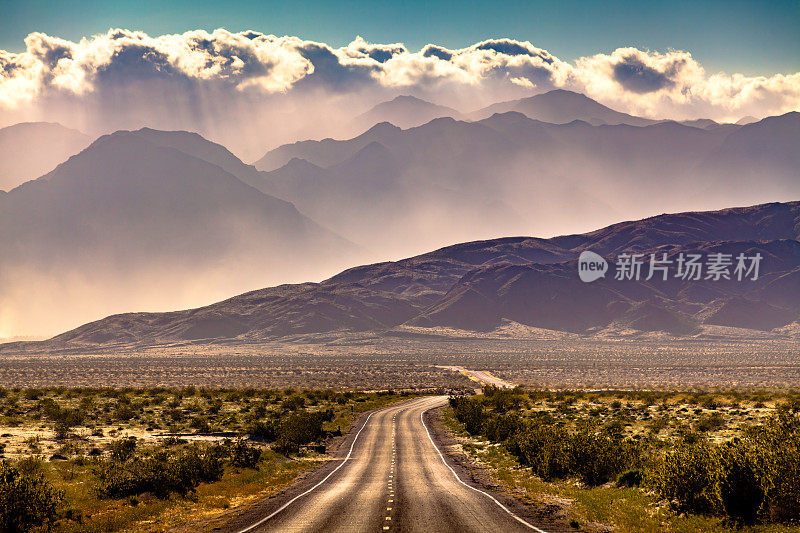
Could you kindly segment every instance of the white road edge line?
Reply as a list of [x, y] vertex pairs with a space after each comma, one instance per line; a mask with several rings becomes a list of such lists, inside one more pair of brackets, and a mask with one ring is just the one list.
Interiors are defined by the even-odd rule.
[[424, 420], [424, 413], [435, 407], [433, 406], [423, 410], [420, 414], [420, 419], [431, 443], [434, 447], [443, 463], [451, 472], [458, 482], [466, 487], [486, 496], [512, 517], [519, 522], [538, 533], [547, 533], [547, 532], [531, 524], [515, 514], [491, 495], [466, 483], [459, 477], [455, 471], [446, 461], [442, 453], [432, 438], [432, 437]]
[[350, 458], [355, 444], [360, 434], [366, 426], [370, 418], [377, 411], [370, 413], [362, 426], [356, 434], [347, 455], [341, 463], [324, 478], [315, 485], [306, 491], [294, 497], [278, 509], [266, 517], [243, 529], [236, 532], [238, 533], [246, 533], [260, 526], [281, 512], [298, 499], [310, 493], [316, 489], [326, 481], [344, 465]]

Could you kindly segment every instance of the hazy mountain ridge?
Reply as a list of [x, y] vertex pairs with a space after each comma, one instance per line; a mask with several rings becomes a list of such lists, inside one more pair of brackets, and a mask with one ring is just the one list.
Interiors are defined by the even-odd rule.
[[25, 183], [0, 198], [1, 299], [6, 319], [19, 326], [44, 323], [50, 313], [62, 313], [56, 323], [99, 315], [126, 308], [183, 307], [273, 281], [328, 275], [362, 256], [356, 246], [300, 213], [291, 203], [262, 193], [221, 167], [243, 174], [250, 169], [223, 148], [191, 133], [142, 130], [105, 135], [43, 177]]
[[578, 120], [594, 125], [614, 125], [623, 124], [635, 126], [644, 126], [654, 124], [660, 121], [635, 116], [614, 110], [579, 93], [561, 89], [515, 100], [493, 104], [473, 112], [468, 115], [470, 119], [481, 120], [498, 113], [513, 111], [522, 113], [532, 119], [554, 124], [564, 124]]
[[[410, 254], [452, 242], [510, 234], [551, 234], [565, 230], [577, 231], [602, 226], [626, 216], [646, 216], [656, 212], [698, 210], [793, 199], [800, 195], [800, 183], [794, 177], [799, 164], [796, 147], [800, 140], [800, 116], [795, 112], [744, 126], [694, 127], [670, 121], [637, 126], [623, 124], [594, 126], [582, 121], [554, 124], [531, 119], [521, 112], [511, 111], [471, 123], [444, 117], [404, 130], [383, 122], [351, 140], [306, 141], [282, 147], [265, 155], [266, 169], [285, 161], [285, 166], [260, 174], [259, 189], [295, 203], [303, 211], [315, 214], [323, 224], [375, 251], [396, 255]], [[739, 146], [762, 148], [753, 156]], [[387, 234], [399, 235], [401, 239], [385, 240]], [[747, 187], [757, 176], [759, 187]], [[429, 232], [433, 220], [436, 232]]]
[[[800, 192], [795, 170], [800, 167], [800, 113], [790, 113], [743, 126], [715, 125], [707, 120], [688, 125], [670, 121], [644, 125], [593, 125], [581, 120], [555, 124], [532, 119], [516, 110], [471, 122], [444, 116], [405, 130], [383, 121], [353, 139], [298, 142], [268, 153], [264, 160], [280, 167], [267, 173], [244, 163], [225, 147], [188, 132], [144, 129], [109, 134], [44, 177], [0, 195], [0, 244], [4, 253], [0, 300], [15, 302], [0, 319], [0, 332], [35, 332], [16, 328], [20, 312], [36, 323], [41, 313], [72, 306], [91, 307], [101, 300], [118, 300], [116, 309], [164, 309], [186, 307], [271, 283], [317, 279], [356, 262], [351, 241], [364, 247], [363, 260], [409, 256], [450, 243], [492, 238], [499, 235], [578, 233], [623, 219], [641, 217], [664, 211], [689, 211], [797, 198]], [[581, 95], [556, 91], [539, 97], [581, 103], [553, 110], [577, 116], [588, 109], [607, 109]], [[455, 283], [411, 289], [427, 294], [426, 299], [412, 302], [414, 308], [431, 305]], [[80, 288], [104, 277], [108, 283], [123, 275], [110, 294], [103, 289], [90, 298]], [[93, 163], [80, 166], [88, 153], [107, 143], [117, 143]], [[49, 293], [63, 293], [64, 306], [34, 306], [50, 297]], [[135, 298], [123, 307], [124, 285], [143, 287]], [[548, 251], [553, 261], [566, 260], [552, 242]], [[423, 101], [400, 98], [399, 104], [427, 107]], [[87, 319], [113, 310], [102, 309], [77, 315]], [[200, 267], [213, 270], [212, 278], [192, 274]], [[176, 286], [183, 287], [177, 300], [166, 297]], [[619, 243], [635, 242], [637, 236], [619, 237]], [[725, 237], [729, 240], [743, 239], [744, 233]], [[72, 169], [66, 181], [63, 168]]]
[[80, 151], [91, 142], [91, 138], [79, 131], [65, 127], [57, 123], [43, 122], [28, 122], [0, 128], [0, 190], [7, 191], [31, 179], [36, 178], [49, 171], [68, 157]]
[[404, 129], [421, 125], [436, 118], [449, 117], [460, 119], [464, 118], [462, 114], [455, 109], [445, 106], [436, 104], [408, 95], [400, 95], [392, 100], [380, 103], [355, 118], [352, 126], [355, 130], [360, 132], [376, 124], [383, 122], [388, 122]]
[[[458, 244], [405, 260], [353, 267], [319, 284], [284, 285], [247, 293], [210, 306], [170, 313], [132, 313], [109, 317], [55, 337], [39, 346], [63, 347], [124, 342], [147, 344], [213, 338], [266, 339], [331, 331], [382, 331], [402, 324], [427, 327], [442, 326], [483, 331], [490, 330], [506, 319], [536, 327], [591, 334], [607, 331], [665, 331], [678, 335], [694, 334], [701, 323], [769, 330], [800, 320], [800, 303], [794, 297], [800, 288], [800, 201], [696, 213], [680, 213], [618, 224], [589, 233], [545, 239], [517, 237]], [[609, 258], [624, 250], [645, 253], [667, 253], [670, 258], [681, 252], [763, 254], [761, 270], [758, 281], [616, 281], [611, 276], [588, 285], [579, 281], [576, 269], [577, 254], [588, 248]]]

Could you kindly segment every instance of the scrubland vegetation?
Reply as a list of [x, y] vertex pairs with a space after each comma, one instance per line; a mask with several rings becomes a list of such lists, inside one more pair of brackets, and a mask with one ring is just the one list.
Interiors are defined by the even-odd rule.
[[800, 384], [800, 354], [796, 340], [736, 340], [706, 339], [676, 340], [650, 339], [600, 340], [553, 333], [557, 338], [519, 338], [513, 330], [507, 334], [483, 334], [434, 328], [421, 335], [417, 330], [380, 335], [368, 332], [334, 332], [324, 335], [310, 335], [284, 342], [256, 344], [211, 343], [131, 349], [110, 348], [100, 353], [77, 351], [4, 354], [0, 370], [0, 387], [95, 387], [99, 385], [118, 388], [185, 387], [190, 385], [212, 388], [272, 388], [373, 390], [390, 388], [394, 390], [472, 387], [468, 379], [441, 366], [454, 365], [489, 371], [508, 382], [532, 387], [590, 389], [759, 388], [773, 390]]
[[602, 529], [600, 523], [628, 531], [713, 531], [745, 527], [772, 531], [797, 530], [800, 525], [800, 394], [793, 392], [613, 392], [506, 390], [487, 387], [482, 395], [451, 397], [450, 424], [468, 436], [461, 444], [467, 452], [489, 465], [495, 476], [513, 487], [549, 496], [538, 503], [558, 501], [575, 528]]
[[158, 531], [182, 525], [192, 531], [199, 521], [212, 519], [232, 507], [269, 494], [291, 482], [300, 473], [326, 460], [326, 446], [335, 443], [362, 411], [380, 407], [410, 396], [389, 391], [372, 393], [340, 392], [329, 390], [199, 390], [191, 387], [180, 389], [0, 389], [0, 532], [47, 531]]

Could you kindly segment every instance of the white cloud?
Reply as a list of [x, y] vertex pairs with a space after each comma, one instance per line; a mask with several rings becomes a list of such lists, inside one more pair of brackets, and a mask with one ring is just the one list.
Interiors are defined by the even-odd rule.
[[[710, 74], [686, 51], [657, 52], [626, 48], [566, 62], [524, 40], [490, 39], [459, 50], [430, 45], [414, 53], [401, 44], [372, 44], [357, 36], [349, 45], [339, 48], [290, 36], [279, 37], [251, 31], [233, 33], [220, 29], [210, 33], [202, 30], [154, 37], [138, 31], [112, 29], [105, 33], [74, 42], [34, 32], [25, 39], [26, 50], [20, 54], [0, 51], [0, 111], [4, 111], [5, 121], [67, 107], [89, 115], [119, 114], [115, 127], [132, 115], [144, 121], [172, 112], [198, 120], [197, 114], [218, 110], [209, 120], [218, 120], [222, 108], [272, 105], [277, 97], [290, 95], [293, 106], [318, 108], [322, 100], [370, 102], [405, 91], [469, 107], [560, 87], [579, 91], [619, 110], [651, 117], [735, 119], [747, 114], [761, 116], [800, 109], [800, 73], [759, 77], [720, 73]], [[292, 108], [282, 99], [279, 104], [285, 109]]]

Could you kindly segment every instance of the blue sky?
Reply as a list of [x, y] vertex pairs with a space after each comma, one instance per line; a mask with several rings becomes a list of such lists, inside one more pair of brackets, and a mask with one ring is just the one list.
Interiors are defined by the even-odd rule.
[[390, 2], [318, 1], [283, 2], [182, 0], [172, 2], [140, 0], [66, 2], [35, 0], [18, 1], [0, 0], [0, 49], [17, 52], [24, 49], [23, 38], [35, 30], [72, 40], [118, 27], [145, 31], [151, 35], [223, 27], [232, 31], [250, 29], [280, 35], [294, 35], [335, 45], [347, 44], [357, 34], [374, 43], [404, 42], [413, 51], [430, 42], [452, 48], [465, 46], [489, 37], [506, 37], [527, 40], [565, 60], [626, 46], [663, 51], [671, 48], [689, 51], [710, 72], [722, 71], [758, 75], [800, 72], [800, 1], [720, 1], [624, 2], [620, 1], [590, 2], [571, 0], [558, 2], [508, 1], [501, 4], [485, 2], [419, 1]]

